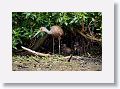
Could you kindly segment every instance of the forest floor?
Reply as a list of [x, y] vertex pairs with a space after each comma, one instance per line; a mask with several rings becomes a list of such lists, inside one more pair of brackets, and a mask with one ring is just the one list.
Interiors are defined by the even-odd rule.
[[12, 70], [15, 71], [101, 71], [102, 69], [102, 58], [98, 57], [92, 58], [94, 57], [89, 58], [91, 57], [74, 56], [71, 58], [70, 62], [68, 62], [69, 58], [69, 57], [60, 56], [60, 57], [57, 55], [50, 57], [46, 57], [30, 56], [22, 56], [14, 55], [12, 58]]

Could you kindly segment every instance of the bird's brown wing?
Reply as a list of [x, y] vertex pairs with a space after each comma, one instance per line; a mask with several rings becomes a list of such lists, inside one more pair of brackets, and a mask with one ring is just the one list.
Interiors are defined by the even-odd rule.
[[63, 31], [61, 27], [57, 26], [52, 26], [51, 29], [52, 35], [56, 38], [61, 37], [63, 35]]

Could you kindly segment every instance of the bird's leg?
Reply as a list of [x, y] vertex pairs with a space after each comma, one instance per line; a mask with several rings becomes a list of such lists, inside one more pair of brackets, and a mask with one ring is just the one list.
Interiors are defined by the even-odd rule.
[[60, 40], [61, 38], [60, 37], [58, 38], [59, 42], [59, 56], [60, 54]]
[[53, 56], [54, 54], [54, 37], [53, 39]]

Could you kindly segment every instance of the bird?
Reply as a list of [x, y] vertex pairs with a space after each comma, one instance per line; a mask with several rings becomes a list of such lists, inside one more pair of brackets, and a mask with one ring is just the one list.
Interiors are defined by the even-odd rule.
[[58, 38], [59, 44], [59, 56], [60, 54], [60, 44], [61, 36], [65, 35], [64, 34], [63, 29], [59, 26], [56, 25], [49, 28], [51, 29], [49, 30], [45, 27], [40, 27], [38, 31], [34, 36], [35, 37], [38, 33], [42, 32], [46, 32], [48, 34], [52, 35], [53, 39], [53, 55], [54, 53], [54, 43], [55, 45], [54, 40], [56, 38]]
[[72, 51], [71, 48], [67, 47], [67, 45], [65, 44], [60, 45], [63, 46], [61, 48], [64, 55], [68, 55], [71, 54]]

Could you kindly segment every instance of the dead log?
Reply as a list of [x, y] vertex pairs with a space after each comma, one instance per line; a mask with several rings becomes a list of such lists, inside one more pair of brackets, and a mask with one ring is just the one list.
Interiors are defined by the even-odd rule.
[[44, 41], [47, 39], [48, 35], [49, 34], [45, 35], [44, 37], [39, 38], [32, 48], [30, 49], [35, 50], [36, 50], [43, 45]]
[[50, 54], [46, 54], [37, 52], [32, 50], [25, 47], [21, 46], [23, 49], [35, 55], [44, 57], [47, 56], [52, 56]]

